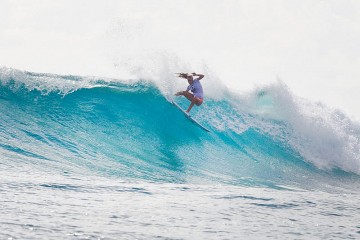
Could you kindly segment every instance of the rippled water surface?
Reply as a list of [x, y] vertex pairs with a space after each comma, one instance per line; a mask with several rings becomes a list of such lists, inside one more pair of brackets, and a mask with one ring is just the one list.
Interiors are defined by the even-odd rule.
[[324, 192], [312, 190], [303, 190], [283, 187], [278, 189], [230, 186], [213, 184], [187, 184], [155, 183], [139, 181], [122, 181], [99, 177], [67, 174], [61, 175], [38, 173], [18, 174], [1, 171], [0, 227], [1, 225], [0, 239], [154, 239], [237, 239], [241, 238], [252, 239], [360, 239], [360, 219], [359, 194], [349, 191]]

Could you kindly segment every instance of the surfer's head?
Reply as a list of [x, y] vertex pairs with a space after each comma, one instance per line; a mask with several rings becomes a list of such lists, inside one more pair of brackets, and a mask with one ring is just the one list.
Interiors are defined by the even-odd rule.
[[193, 81], [193, 76], [191, 74], [187, 74], [186, 78], [188, 81], [190, 85]]

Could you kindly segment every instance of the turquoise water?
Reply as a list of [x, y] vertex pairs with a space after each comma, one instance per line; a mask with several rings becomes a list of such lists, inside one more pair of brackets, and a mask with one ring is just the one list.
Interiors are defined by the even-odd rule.
[[[359, 125], [337, 111], [328, 113], [326, 107], [316, 106], [322, 111], [317, 115], [295, 102], [286, 90], [268, 89], [250, 94], [246, 97], [229, 94], [220, 99], [208, 97], [202, 107], [193, 109], [192, 116], [212, 131], [207, 133], [190, 122], [169, 101], [171, 94], [165, 92], [163, 88], [149, 81], [125, 81], [87, 77], [33, 73], [1, 68], [0, 98], [1, 214], [1, 239], [28, 239], [49, 238], [72, 239], [165, 238], [184, 239], [205, 238], [236, 239], [242, 236], [251, 239], [267, 238], [300, 239], [360, 238], [359, 189], [360, 184]], [[185, 108], [188, 103], [184, 98], [177, 98], [178, 103]]]

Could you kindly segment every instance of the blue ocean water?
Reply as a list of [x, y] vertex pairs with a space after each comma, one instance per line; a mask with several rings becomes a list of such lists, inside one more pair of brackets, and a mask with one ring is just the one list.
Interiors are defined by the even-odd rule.
[[[208, 97], [203, 105], [192, 112], [192, 116], [212, 131], [207, 133], [190, 122], [170, 102], [171, 93], [155, 83], [147, 80], [137, 81], [37, 73], [1, 68], [0, 75], [0, 117], [1, 225], [0, 239], [32, 239], [45, 238], [78, 239], [160, 238], [169, 239], [236, 239], [243, 237], [250, 239], [270, 238], [291, 239], [356, 239], [360, 237], [359, 191], [360, 181], [360, 127], [339, 111], [295, 99], [282, 85], [266, 88], [242, 96], [229, 93], [220, 98]], [[176, 98], [180, 105], [186, 107], [188, 103], [184, 98]]]

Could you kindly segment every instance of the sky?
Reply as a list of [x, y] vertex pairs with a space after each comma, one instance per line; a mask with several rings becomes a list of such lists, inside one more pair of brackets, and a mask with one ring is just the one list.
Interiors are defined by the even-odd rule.
[[360, 81], [360, 1], [354, 0], [235, 0], [231, 1], [165, 0], [118, 1], [112, 0], [61, 0], [57, 1], [45, 0], [0, 0], [0, 66], [4, 66], [28, 71], [121, 78], [167, 78], [172, 72], [185, 71], [205, 72], [211, 77], [216, 78], [233, 91], [245, 92], [253, 88], [270, 84], [280, 79], [295, 95], [315, 101], [320, 101], [332, 108], [338, 108], [354, 119], [360, 121], [359, 95]]

